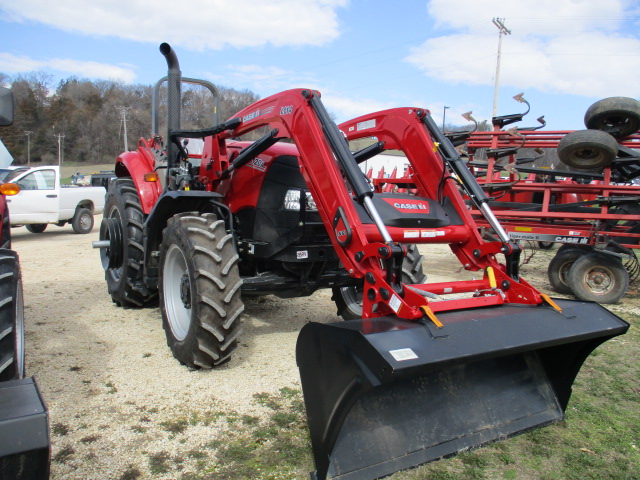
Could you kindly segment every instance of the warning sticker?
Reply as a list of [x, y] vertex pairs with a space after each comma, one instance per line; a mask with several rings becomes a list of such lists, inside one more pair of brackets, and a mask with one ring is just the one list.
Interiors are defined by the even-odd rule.
[[420, 234], [420, 231], [414, 230], [405, 230], [404, 233], [404, 238], [419, 238]]
[[411, 348], [401, 348], [403, 349], [390, 350], [389, 352], [397, 362], [415, 359], [419, 358]]
[[397, 314], [399, 309], [401, 305], [401, 301], [398, 296], [394, 294], [391, 298], [389, 302], [389, 307], [393, 309], [396, 314]]
[[376, 122], [375, 118], [370, 120], [357, 123], [356, 127], [357, 131], [360, 131], [366, 129], [373, 128], [376, 126]]

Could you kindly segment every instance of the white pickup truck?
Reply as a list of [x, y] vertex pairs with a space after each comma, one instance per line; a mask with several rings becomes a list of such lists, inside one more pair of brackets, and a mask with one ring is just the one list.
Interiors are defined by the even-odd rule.
[[45, 230], [48, 224], [64, 225], [69, 221], [72, 225], [74, 232], [85, 234], [90, 232], [94, 225], [94, 215], [103, 213], [106, 192], [104, 187], [61, 186], [60, 179], [60, 170], [58, 166], [43, 166], [29, 169], [12, 178], [10, 183], [15, 183], [21, 188], [19, 193], [7, 199], [10, 215], [10, 226], [18, 226], [25, 225], [30, 232], [41, 233]]

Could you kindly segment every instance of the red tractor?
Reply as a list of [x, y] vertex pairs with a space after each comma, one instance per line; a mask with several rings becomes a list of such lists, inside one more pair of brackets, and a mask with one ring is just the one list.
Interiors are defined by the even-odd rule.
[[[17, 184], [5, 183], [0, 185], [0, 384], [0, 478], [20, 480], [45, 480], [49, 478], [50, 458], [50, 448], [48, 418], [48, 412], [34, 378], [25, 376], [24, 321], [24, 312], [22, 284], [19, 260], [17, 253], [11, 249], [11, 241], [9, 215], [5, 195], [13, 195], [19, 192]], [[0, 126], [10, 126], [13, 122], [13, 93], [8, 88], [0, 87]]]
[[[168, 344], [177, 360], [192, 368], [210, 368], [227, 361], [238, 343], [243, 296], [273, 294], [284, 297], [307, 295], [320, 288], [332, 288], [339, 313], [347, 320], [328, 324], [308, 323], [299, 335], [296, 351], [316, 466], [313, 478], [376, 478], [563, 419], [574, 378], [584, 360], [598, 344], [627, 330], [627, 324], [595, 303], [549, 299], [519, 277], [519, 247], [496, 222], [481, 188], [425, 109], [404, 108], [375, 113], [337, 126], [331, 120], [317, 91], [305, 89], [289, 90], [256, 102], [219, 125], [203, 130], [182, 130], [179, 125], [181, 76], [176, 55], [168, 44], [160, 45], [168, 64], [168, 147], [166, 154], [157, 133], [117, 159], [115, 182], [109, 189], [98, 246], [112, 300], [125, 307], [143, 306], [158, 297]], [[377, 193], [357, 164], [389, 149], [402, 149], [411, 164], [413, 194]], [[448, 243], [466, 270], [481, 272], [480, 279], [427, 284], [415, 244]], [[484, 242], [458, 189], [461, 185], [500, 236], [498, 241]], [[373, 136], [376, 141], [358, 152], [351, 152], [347, 140]], [[258, 141], [249, 142], [235, 140], [259, 129], [267, 131]], [[202, 154], [190, 153], [188, 139], [203, 139]]]

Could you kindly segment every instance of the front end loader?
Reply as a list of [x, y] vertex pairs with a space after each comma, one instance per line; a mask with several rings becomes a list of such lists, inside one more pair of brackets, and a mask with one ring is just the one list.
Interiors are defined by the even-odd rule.
[[[276, 294], [282, 296], [307, 295], [319, 288], [333, 288], [334, 297], [350, 291], [352, 320], [321, 324], [309, 323], [300, 331], [296, 351], [316, 467], [311, 478], [374, 479], [564, 419], [574, 377], [592, 350], [608, 339], [626, 332], [628, 324], [595, 303], [551, 299], [527, 283], [519, 274], [519, 247], [498, 224], [479, 185], [424, 108], [393, 109], [369, 115], [335, 126], [322, 103], [320, 93], [309, 89], [288, 90], [256, 102], [222, 123], [200, 131], [179, 128], [180, 74], [175, 53], [166, 43], [160, 47], [168, 62], [169, 147], [165, 156], [156, 134], [151, 141], [141, 140], [137, 151], [120, 155], [98, 243], [113, 301], [129, 307], [141, 306], [159, 295], [167, 341], [177, 359], [191, 368], [210, 368], [228, 360], [238, 340], [242, 295]], [[425, 284], [423, 274], [408, 275], [407, 258], [414, 258], [415, 245], [448, 244], [465, 269], [479, 273], [479, 279]], [[376, 190], [357, 164], [387, 150], [402, 150], [411, 166], [410, 195]], [[463, 189], [500, 238], [489, 243], [482, 238], [459, 190]], [[368, 147], [352, 153], [346, 140], [373, 138]], [[202, 139], [202, 154], [189, 153], [188, 139]], [[259, 130], [265, 134], [255, 142], [236, 140]], [[166, 171], [164, 186], [158, 181], [158, 171]]]

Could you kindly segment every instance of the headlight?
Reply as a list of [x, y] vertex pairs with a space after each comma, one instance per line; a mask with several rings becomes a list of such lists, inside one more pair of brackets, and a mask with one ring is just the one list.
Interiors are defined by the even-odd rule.
[[[290, 211], [301, 211], [300, 200], [300, 195], [301, 191], [296, 189], [292, 189], [287, 191], [284, 201], [284, 209]], [[305, 196], [305, 211], [318, 211], [317, 206], [310, 192], [304, 190]]]

